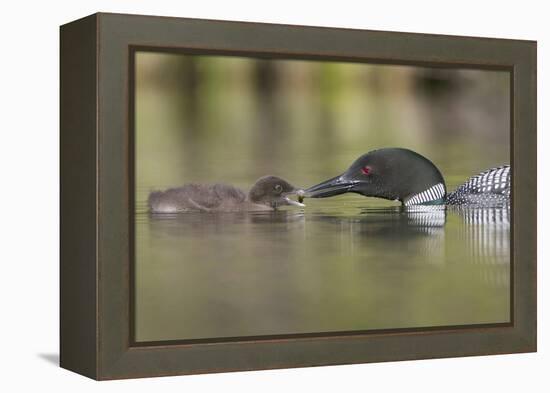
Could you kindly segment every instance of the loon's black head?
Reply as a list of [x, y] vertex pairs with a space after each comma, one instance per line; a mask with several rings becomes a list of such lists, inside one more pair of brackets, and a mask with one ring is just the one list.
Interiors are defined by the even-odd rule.
[[385, 148], [372, 151], [359, 157], [343, 174], [320, 183], [305, 190], [303, 197], [320, 198], [333, 196], [349, 192], [357, 193], [367, 196], [401, 201], [404, 205], [412, 205], [442, 201], [446, 193], [444, 180], [439, 170], [430, 160], [411, 150], [400, 148]]

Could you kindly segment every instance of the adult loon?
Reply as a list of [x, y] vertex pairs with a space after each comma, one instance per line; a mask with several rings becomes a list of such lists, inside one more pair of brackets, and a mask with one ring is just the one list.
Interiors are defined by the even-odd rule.
[[300, 201], [303, 197], [320, 198], [333, 196], [349, 192], [357, 193], [368, 196], [400, 201], [403, 206], [428, 205], [463, 205], [483, 207], [504, 207], [509, 206], [510, 200], [511, 176], [510, 166], [506, 165], [493, 168], [472, 177], [448, 195], [444, 179], [437, 167], [429, 160], [416, 152], [402, 148], [383, 148], [366, 153], [360, 157], [342, 174], [311, 187], [299, 193]]
[[305, 205], [289, 198], [289, 195], [296, 194], [299, 190], [288, 182], [276, 176], [264, 176], [256, 181], [256, 182], [247, 194], [234, 186], [222, 184], [187, 184], [178, 188], [174, 188], [163, 191], [154, 191], [150, 193], [148, 200], [149, 210], [154, 213], [174, 213], [190, 211], [215, 212], [256, 211], [276, 210], [279, 206], [290, 205], [304, 207]]

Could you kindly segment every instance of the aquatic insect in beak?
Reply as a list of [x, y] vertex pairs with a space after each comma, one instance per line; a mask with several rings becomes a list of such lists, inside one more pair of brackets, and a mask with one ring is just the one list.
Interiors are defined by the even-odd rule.
[[302, 203], [304, 199], [305, 195], [305, 191], [301, 189], [296, 192], [296, 193], [298, 197], [298, 202]]

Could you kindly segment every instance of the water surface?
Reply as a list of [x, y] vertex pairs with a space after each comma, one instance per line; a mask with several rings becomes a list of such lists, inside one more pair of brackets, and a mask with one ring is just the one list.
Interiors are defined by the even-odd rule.
[[307, 200], [307, 209], [254, 213], [186, 213], [173, 215], [141, 213], [136, 218], [137, 253], [139, 257], [136, 275], [136, 335], [138, 341], [149, 341], [400, 328], [508, 322], [510, 317], [509, 280], [509, 212], [505, 209], [452, 210], [443, 208], [404, 210], [399, 207], [364, 208], [366, 198], [344, 196], [320, 201]]

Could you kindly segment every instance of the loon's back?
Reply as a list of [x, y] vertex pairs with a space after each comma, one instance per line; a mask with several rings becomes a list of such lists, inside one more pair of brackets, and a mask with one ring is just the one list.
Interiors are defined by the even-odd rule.
[[246, 194], [239, 189], [230, 185], [220, 184], [199, 184], [191, 183], [177, 188], [173, 188], [163, 191], [154, 191], [150, 193], [148, 201], [150, 211], [154, 213], [175, 213], [189, 211], [229, 211], [243, 209], [247, 209], [246, 200]]
[[447, 195], [445, 203], [449, 205], [465, 205], [483, 207], [509, 206], [510, 202], [511, 178], [510, 165], [504, 165], [502, 166], [490, 169], [470, 178], [469, 180]]

